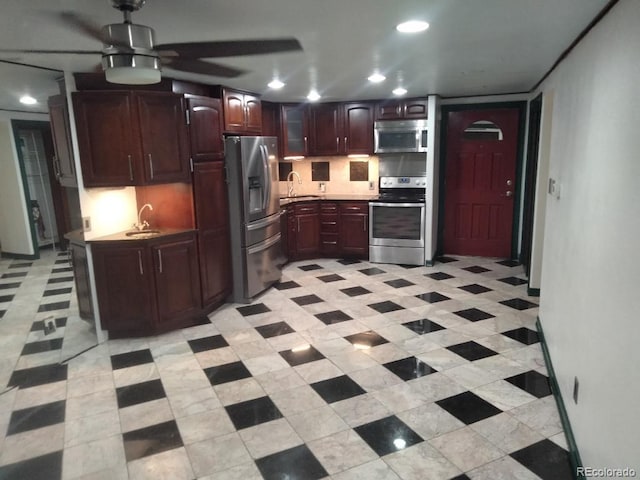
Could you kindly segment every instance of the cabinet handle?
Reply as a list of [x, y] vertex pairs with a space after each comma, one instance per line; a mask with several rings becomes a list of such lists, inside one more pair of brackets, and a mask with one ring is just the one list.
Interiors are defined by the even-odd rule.
[[128, 155], [128, 165], [129, 169], [130, 179], [132, 181], [134, 180], [133, 175], [132, 156], [130, 155]]
[[185, 110], [186, 120], [186, 124], [189, 125], [190, 125], [190, 110], [188, 109]]
[[148, 154], [149, 163], [150, 169], [150, 176], [152, 180], [154, 177], [154, 170], [153, 165], [152, 154]]
[[300, 232], [300, 219], [298, 216], [297, 221], [297, 231]]
[[366, 229], [367, 225], [367, 217], [365, 214], [363, 217], [363, 231], [365, 231], [366, 233], [367, 227]]
[[61, 177], [59, 161], [57, 157], [55, 156], [53, 156], [52, 161], [54, 171], [54, 175], [58, 181]]
[[141, 251], [138, 251], [139, 269], [139, 271], [140, 275], [144, 275], [142, 260], [142, 256]]
[[163, 273], [163, 264], [161, 250], [159, 250], [157, 251], [158, 255], [159, 267], [159, 272], [162, 273]]
[[307, 143], [308, 141], [307, 136], [304, 136], [304, 149], [306, 154], [308, 151], [308, 143]]
[[346, 151], [347, 145], [347, 138], [345, 135], [344, 140], [344, 147]]
[[338, 151], [339, 149], [339, 137], [336, 137], [336, 147]]

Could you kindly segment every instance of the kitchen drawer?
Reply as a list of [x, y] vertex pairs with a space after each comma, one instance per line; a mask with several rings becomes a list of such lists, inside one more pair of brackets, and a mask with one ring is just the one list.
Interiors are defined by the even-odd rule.
[[320, 205], [320, 210], [321, 214], [337, 214], [338, 212], [338, 208], [337, 204], [332, 202], [330, 203], [326, 202], [322, 202]]
[[368, 213], [368, 202], [342, 202], [340, 205], [340, 213]]
[[332, 215], [320, 214], [320, 233], [338, 233], [338, 215]]
[[300, 203], [294, 205], [295, 213], [298, 214], [309, 214], [318, 213], [319, 209], [318, 204], [316, 203]]
[[337, 257], [339, 252], [338, 235], [337, 233], [326, 233], [322, 232], [320, 235], [320, 249], [322, 256]]

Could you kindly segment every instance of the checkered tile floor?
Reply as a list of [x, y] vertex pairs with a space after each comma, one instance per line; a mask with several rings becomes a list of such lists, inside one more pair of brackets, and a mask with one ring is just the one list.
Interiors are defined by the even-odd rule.
[[[476, 258], [443, 258], [433, 267], [412, 267], [334, 260], [291, 263], [285, 268], [282, 282], [251, 305], [228, 304], [210, 315], [211, 323], [155, 337], [108, 341], [62, 364], [53, 352], [60, 347], [73, 284], [52, 255], [36, 262], [0, 261], [0, 332], [2, 391], [0, 398], [0, 479], [282, 479], [536, 479], [572, 479], [562, 428], [550, 389], [535, 325], [537, 299], [527, 297], [521, 267], [510, 262]], [[52, 314], [58, 327], [52, 335], [44, 332]]]

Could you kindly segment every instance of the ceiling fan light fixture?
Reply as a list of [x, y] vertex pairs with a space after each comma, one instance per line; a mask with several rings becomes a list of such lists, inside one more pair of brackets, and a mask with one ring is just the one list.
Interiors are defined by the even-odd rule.
[[418, 33], [427, 30], [429, 27], [429, 23], [424, 21], [418, 20], [411, 20], [399, 24], [396, 26], [396, 30], [402, 33]]
[[113, 55], [104, 55], [102, 59], [103, 68], [107, 82], [112, 83], [134, 85], [154, 84], [161, 82], [161, 75], [160, 62], [158, 57], [134, 54], [115, 54]]

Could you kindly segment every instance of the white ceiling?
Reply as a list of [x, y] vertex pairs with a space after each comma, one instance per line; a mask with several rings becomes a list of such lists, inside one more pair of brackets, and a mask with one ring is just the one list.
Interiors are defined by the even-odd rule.
[[[524, 92], [529, 91], [563, 52], [608, 2], [604, 0], [228, 0], [148, 0], [146, 5], [133, 15], [133, 21], [155, 28], [157, 43], [292, 36], [299, 39], [305, 51], [266, 55], [216, 59], [220, 63], [249, 70], [249, 74], [233, 79], [187, 74], [166, 69], [163, 75], [210, 84], [222, 84], [263, 94], [264, 99], [276, 101], [303, 101], [312, 86], [318, 89], [323, 101], [386, 98], [400, 81], [412, 97], [436, 94], [447, 97]], [[122, 22], [120, 12], [112, 8], [109, 0], [3, 0], [0, 34], [0, 49], [71, 49], [100, 50], [101, 45], [57, 21], [55, 12], [70, 11], [90, 16], [99, 24]], [[29, 109], [17, 102], [17, 96], [28, 91], [42, 101], [57, 90], [54, 80], [59, 75], [55, 72], [0, 63], [0, 109]], [[0, 59], [74, 72], [93, 71], [100, 60], [99, 56], [0, 53]], [[413, 18], [427, 20], [432, 26], [425, 32], [413, 35], [402, 35], [395, 30], [396, 23]], [[280, 91], [269, 90], [266, 85], [276, 73], [287, 85]], [[388, 77], [382, 84], [371, 84], [366, 79], [377, 68]], [[36, 105], [33, 111], [46, 111], [46, 105]]]

